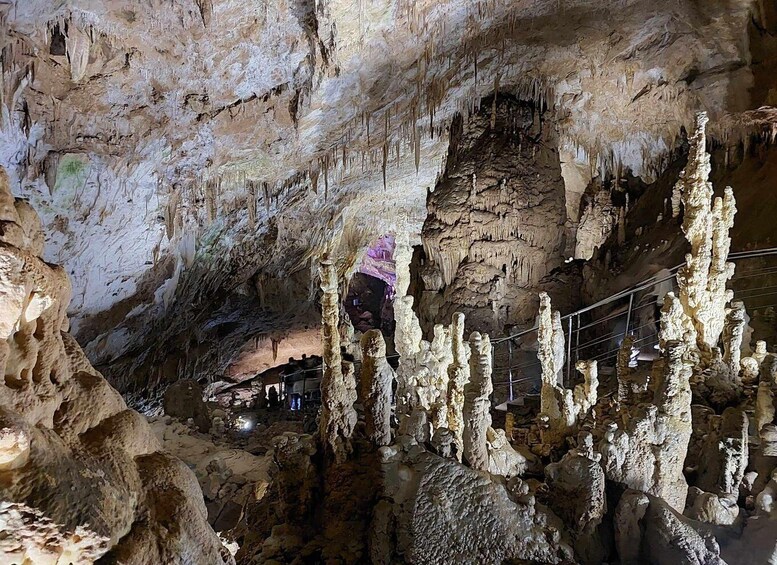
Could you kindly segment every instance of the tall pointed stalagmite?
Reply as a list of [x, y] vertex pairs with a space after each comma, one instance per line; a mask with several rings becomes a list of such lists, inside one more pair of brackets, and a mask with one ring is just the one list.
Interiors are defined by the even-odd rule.
[[352, 370], [347, 378], [343, 371], [340, 349], [339, 322], [339, 301], [337, 272], [335, 264], [325, 256], [320, 262], [319, 271], [321, 288], [323, 292], [321, 300], [322, 314], [322, 337], [324, 373], [321, 385], [322, 408], [319, 425], [319, 432], [321, 440], [334, 457], [337, 462], [342, 462], [351, 451], [350, 439], [358, 417], [353, 406], [356, 396], [355, 384]]
[[464, 458], [472, 468], [480, 470], [489, 470], [489, 457], [487, 441], [488, 428], [491, 424], [490, 408], [491, 408], [490, 396], [493, 391], [492, 375], [492, 360], [491, 343], [488, 335], [482, 335], [476, 331], [470, 337], [471, 356], [470, 361], [470, 381], [465, 387], [465, 394], [463, 411], [464, 425], [463, 445], [464, 451]]
[[365, 408], [365, 418], [367, 438], [377, 446], [385, 446], [391, 442], [391, 429], [390, 424], [392, 392], [392, 385], [395, 375], [393, 370], [386, 360], [386, 346], [382, 333], [375, 328], [366, 332], [361, 339], [362, 358], [360, 390], [361, 398]]
[[713, 187], [708, 179], [711, 168], [709, 155], [706, 150], [706, 126], [708, 118], [705, 112], [699, 112], [696, 117], [696, 127], [690, 143], [688, 163], [678, 182], [678, 187], [683, 207], [683, 232], [691, 247], [691, 252], [686, 255], [686, 265], [678, 271], [679, 297], [685, 313], [692, 321], [697, 333], [697, 343], [704, 359], [709, 360], [711, 349], [717, 346], [724, 325], [726, 304], [731, 300], [733, 293], [725, 287], [734, 272], [734, 264], [727, 261], [731, 241], [728, 233], [733, 225], [736, 212], [733, 190], [729, 187], [725, 189], [724, 196], [713, 199]]

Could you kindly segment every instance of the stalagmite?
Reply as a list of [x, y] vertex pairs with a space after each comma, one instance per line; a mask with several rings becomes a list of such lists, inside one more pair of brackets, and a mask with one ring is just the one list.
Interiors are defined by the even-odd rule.
[[549, 505], [573, 532], [575, 550], [583, 563], [603, 563], [607, 551], [599, 530], [607, 509], [607, 502], [605, 494], [605, 476], [600, 463], [601, 455], [593, 449], [593, 438], [589, 432], [581, 432], [578, 436], [578, 448], [568, 451], [559, 462], [549, 464], [545, 469], [550, 495]]
[[489, 455], [487, 447], [487, 433], [491, 422], [490, 407], [491, 409], [490, 396], [494, 390], [491, 378], [491, 344], [488, 335], [481, 336], [479, 332], [474, 332], [470, 337], [470, 346], [472, 353], [470, 360], [470, 379], [464, 390], [465, 394], [463, 412], [464, 423], [463, 446], [463, 455], [470, 467], [480, 470], [488, 470], [489, 464]]
[[[547, 388], [560, 384], [559, 376], [563, 371], [565, 349], [564, 348], [564, 337], [560, 322], [560, 314], [552, 311], [549, 295], [543, 291], [540, 295], [540, 306], [538, 322], [538, 339], [539, 345], [538, 356], [541, 363], [543, 390], [551, 390]], [[542, 398], [549, 402], [549, 397], [546, 393]], [[541, 411], [547, 412], [544, 402]]]
[[742, 343], [745, 326], [745, 310], [744, 303], [740, 301], [734, 301], [727, 310], [723, 332], [724, 355], [723, 359], [729, 370], [729, 378], [735, 382], [740, 382], [739, 376], [741, 368], [740, 364]]
[[632, 408], [625, 425], [612, 423], [599, 446], [603, 466], [608, 479], [661, 498], [678, 511], [683, 511], [688, 486], [683, 475], [683, 466], [692, 430], [691, 415], [690, 367], [684, 361], [686, 346], [683, 342], [669, 341], [664, 356], [664, 368], [652, 404], [645, 404]]
[[758, 435], [765, 426], [774, 423], [777, 412], [777, 408], [775, 405], [775, 396], [777, 393], [777, 356], [771, 355], [767, 355], [761, 364], [759, 381], [756, 395], [755, 410], [755, 430]]
[[741, 483], [748, 461], [748, 418], [743, 410], [736, 408], [727, 408], [721, 416], [713, 416], [711, 422], [713, 428], [706, 438], [700, 461], [696, 486], [690, 489], [687, 515], [701, 521], [717, 524], [732, 524], [740, 514], [737, 504]]
[[661, 311], [659, 336], [659, 346], [662, 351], [665, 351], [667, 343], [671, 341], [682, 341], [687, 344], [690, 351], [696, 349], [696, 331], [690, 318], [683, 309], [681, 301], [673, 292], [669, 292], [665, 295], [663, 305]]
[[599, 382], [598, 375], [598, 365], [596, 360], [581, 360], [576, 363], [575, 368], [583, 375], [584, 381], [579, 385], [575, 386], [573, 393], [573, 397], [576, 415], [576, 419], [581, 420], [593, 407], [597, 403]]
[[393, 370], [386, 360], [386, 345], [380, 330], [374, 329], [365, 333], [361, 339], [362, 358], [361, 373], [361, 398], [365, 408], [366, 431], [368, 439], [378, 446], [384, 446], [389, 444], [391, 440], [391, 429], [390, 425], [391, 409], [392, 385], [395, 375]]
[[321, 300], [322, 314], [322, 343], [324, 367], [324, 373], [321, 385], [322, 406], [319, 425], [320, 440], [332, 454], [337, 462], [343, 462], [351, 450], [350, 440], [357, 418], [353, 405], [356, 398], [355, 384], [352, 370], [349, 378], [344, 375], [340, 350], [339, 319], [339, 300], [337, 270], [335, 264], [327, 258], [323, 258], [319, 264], [320, 285], [323, 292]]
[[709, 155], [706, 151], [706, 124], [709, 118], [702, 112], [696, 116], [696, 129], [690, 140], [690, 152], [687, 166], [678, 182], [684, 210], [682, 229], [691, 246], [691, 252], [686, 255], [686, 265], [678, 271], [679, 296], [685, 312], [692, 321], [697, 332], [697, 343], [704, 357], [709, 358], [709, 351], [718, 344], [725, 318], [725, 306], [731, 300], [732, 292], [726, 289], [726, 283], [734, 274], [734, 264], [726, 261], [731, 243], [728, 233], [733, 224], [736, 208], [732, 189], [727, 187], [722, 198], [716, 198], [712, 204], [713, 188], [708, 179], [711, 168]]
[[454, 314], [451, 326], [451, 332], [453, 360], [448, 369], [449, 380], [447, 401], [448, 409], [448, 429], [454, 434], [457, 450], [457, 457], [460, 461], [463, 453], [463, 444], [464, 422], [463, 418], [464, 396], [465, 387], [470, 379], [469, 359], [470, 355], [470, 346], [464, 339], [464, 314]]
[[407, 295], [410, 279], [410, 262], [412, 258], [412, 248], [409, 244], [407, 233], [397, 235], [395, 244], [394, 257], [396, 268], [396, 283], [394, 303], [394, 312], [396, 325], [395, 332], [395, 348], [400, 357], [399, 367], [397, 373], [397, 396], [396, 405], [397, 417], [401, 418], [410, 415], [413, 393], [410, 382], [415, 370], [415, 355], [419, 353], [422, 340], [422, 332], [416, 316], [413, 311], [413, 297]]
[[584, 383], [576, 386], [574, 390], [567, 389], [559, 384], [559, 375], [564, 365], [564, 344], [563, 331], [560, 326], [559, 313], [552, 311], [550, 299], [546, 293], [541, 293], [538, 334], [539, 349], [538, 354], [542, 370], [542, 384], [540, 398], [540, 413], [538, 417], [542, 433], [542, 442], [550, 446], [558, 446], [563, 442], [564, 438], [574, 433], [578, 421], [583, 419], [597, 400], [598, 374], [596, 361], [582, 361], [577, 363], [576, 367], [584, 376]]

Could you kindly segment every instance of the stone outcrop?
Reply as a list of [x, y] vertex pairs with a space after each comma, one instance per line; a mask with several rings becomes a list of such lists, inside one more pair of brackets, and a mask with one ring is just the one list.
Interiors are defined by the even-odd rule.
[[231, 557], [209, 525], [201, 491], [193, 472], [179, 460], [163, 453], [144, 417], [128, 408], [119, 394], [94, 370], [73, 338], [67, 332], [68, 322], [66, 314], [71, 288], [64, 269], [42, 262], [40, 225], [26, 203], [12, 199], [5, 172], [0, 170], [0, 345], [0, 361], [4, 377], [0, 390], [0, 459], [3, 550], [20, 562], [51, 563], [73, 562], [136, 563], [200, 563], [204, 565], [233, 562]]
[[[625, 565], [636, 565], [642, 563], [693, 563], [709, 565], [723, 565], [727, 562], [720, 557], [720, 547], [714, 536], [700, 523], [685, 517], [668, 503], [660, 498], [632, 490], [627, 490], [621, 498], [615, 513], [614, 525], [617, 548], [621, 563]], [[668, 540], [678, 540], [669, 544]]]
[[385, 497], [376, 511], [382, 515], [381, 524], [393, 524], [393, 530], [381, 532], [389, 539], [395, 540], [396, 546], [384, 546], [385, 554], [372, 554], [373, 563], [390, 563], [393, 555], [399, 554], [408, 562], [422, 564], [472, 563], [499, 563], [520, 560], [557, 564], [573, 557], [572, 549], [561, 533], [563, 526], [553, 514], [537, 504], [525, 485], [519, 481], [512, 490], [482, 474], [452, 460], [439, 457], [416, 446], [400, 445], [381, 448]]

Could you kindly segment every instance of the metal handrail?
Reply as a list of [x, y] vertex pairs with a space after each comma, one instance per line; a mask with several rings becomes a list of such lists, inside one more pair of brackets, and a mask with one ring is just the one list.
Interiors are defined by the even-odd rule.
[[[676, 266], [669, 270], [671, 274], [659, 279], [653, 276], [632, 287], [625, 289], [595, 303], [561, 317], [561, 319], [565, 320], [585, 313], [618, 300], [674, 278], [679, 270], [687, 264], [685, 262]], [[748, 251], [730, 253], [728, 257], [728, 261], [764, 256], [777, 255], [777, 248], [767, 248], [767, 249]], [[497, 344], [512, 339], [520, 337], [538, 329], [536, 323], [534, 326], [511, 335], [493, 340], [492, 343]]]
[[[647, 323], [631, 330], [632, 315], [636, 310], [656, 304], [657, 299], [645, 304], [634, 305], [634, 298], [636, 294], [662, 283], [675, 279], [678, 271], [684, 267], [686, 262], [669, 269], [669, 274], [662, 277], [654, 276], [583, 308], [562, 317], [562, 322], [566, 322], [566, 345], [567, 351], [565, 367], [567, 381], [571, 380], [573, 344], [573, 332], [576, 331], [574, 349], [575, 356], [579, 355], [581, 349], [606, 342], [610, 339], [616, 338], [619, 332], [615, 329], [604, 336], [599, 336], [580, 345], [580, 335], [582, 331], [613, 319], [626, 317], [626, 325], [622, 335], [653, 325]], [[494, 347], [506, 341], [508, 346], [508, 366], [502, 370], [508, 373], [509, 400], [514, 398], [513, 384], [526, 380], [525, 378], [513, 379], [513, 372], [539, 364], [536, 360], [513, 366], [513, 340], [538, 330], [536, 322], [532, 327], [491, 342]], [[608, 314], [583, 326], [580, 323], [582, 315], [595, 309], [628, 298], [628, 305], [625, 311]], [[762, 249], [730, 253], [727, 260], [729, 261], [777, 255], [777, 248]], [[767, 287], [758, 289], [744, 289], [737, 294], [746, 299], [760, 298], [777, 292], [761, 292], [773, 287]], [[774, 267], [765, 267], [742, 272], [742, 278], [749, 278], [755, 276], [766, 276], [773, 272]], [[596, 354], [593, 358], [603, 361], [617, 356], [618, 348]], [[635, 343], [652, 340], [648, 345], [656, 341], [656, 335], [640, 338]], [[573, 328], [573, 321], [577, 316], [577, 328]], [[748, 292], [756, 293], [748, 296]]]

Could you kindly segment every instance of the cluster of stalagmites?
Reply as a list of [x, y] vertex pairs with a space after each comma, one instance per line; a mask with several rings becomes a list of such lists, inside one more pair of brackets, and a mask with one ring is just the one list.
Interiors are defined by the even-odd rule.
[[[356, 397], [351, 380], [328, 368], [324, 386], [333, 402], [325, 406], [318, 439], [310, 436], [285, 437], [276, 448], [281, 495], [290, 521], [313, 514], [344, 489], [343, 477], [369, 477], [358, 493], [368, 501], [366, 541], [346, 549], [331, 530], [322, 545], [337, 546], [345, 563], [368, 558], [375, 563], [464, 563], [543, 562], [700, 563], [773, 562], [777, 559], [777, 359], [761, 341], [749, 352], [743, 307], [725, 287], [734, 269], [726, 262], [735, 207], [730, 189], [713, 203], [704, 146], [704, 116], [700, 116], [687, 168], [679, 184], [678, 199], [686, 214], [683, 228], [691, 245], [687, 266], [678, 275], [678, 293], [665, 296], [660, 327], [660, 357], [648, 367], [632, 366], [632, 338], [626, 335], [617, 363], [617, 389], [601, 395], [595, 361], [577, 363], [582, 382], [570, 390], [564, 383], [565, 344], [559, 316], [544, 293], [540, 298], [538, 355], [542, 368], [541, 408], [537, 418], [539, 445], [514, 447], [504, 431], [491, 427], [491, 344], [488, 336], [475, 332], [465, 341], [463, 315], [454, 315], [449, 326], [435, 325], [431, 342], [425, 340], [408, 294], [410, 249], [407, 237], [397, 237], [396, 336], [399, 365], [395, 372], [385, 359], [385, 343], [377, 330], [362, 337], [363, 363]], [[334, 310], [324, 307], [325, 360], [337, 364]], [[288, 529], [274, 529], [261, 555], [282, 561], [280, 547], [290, 547]], [[335, 274], [322, 272], [324, 293], [335, 292]]]
[[199, 563], [209, 565], [234, 561], [208, 524], [202, 494], [194, 474], [180, 461], [163, 452], [144, 417], [127, 407], [121, 397], [91, 365], [69, 333], [66, 312], [70, 297], [70, 284], [64, 269], [42, 261], [43, 237], [39, 219], [27, 202], [13, 199], [5, 172], [0, 168], [0, 365], [3, 377], [0, 386], [0, 559], [5, 563]]

